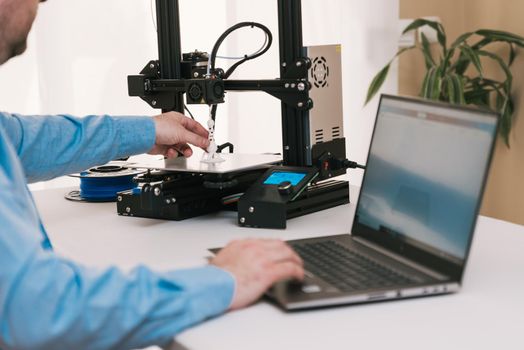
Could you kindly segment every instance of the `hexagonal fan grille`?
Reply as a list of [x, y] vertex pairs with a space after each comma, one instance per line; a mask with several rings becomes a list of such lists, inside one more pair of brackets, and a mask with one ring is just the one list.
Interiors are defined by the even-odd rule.
[[329, 67], [326, 59], [322, 56], [316, 57], [313, 61], [311, 72], [311, 77], [313, 80], [313, 84], [318, 88], [322, 88], [327, 86], [328, 84], [329, 71]]

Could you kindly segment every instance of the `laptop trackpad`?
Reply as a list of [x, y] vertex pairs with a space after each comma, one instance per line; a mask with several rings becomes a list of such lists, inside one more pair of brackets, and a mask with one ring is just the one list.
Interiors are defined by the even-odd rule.
[[327, 284], [324, 282], [313, 277], [308, 277], [306, 276], [303, 282], [297, 281], [284, 281], [277, 283], [266, 293], [269, 297], [279, 299], [283, 297], [288, 298], [300, 295], [309, 295], [313, 296], [322, 293], [337, 293], [340, 291], [332, 286]]

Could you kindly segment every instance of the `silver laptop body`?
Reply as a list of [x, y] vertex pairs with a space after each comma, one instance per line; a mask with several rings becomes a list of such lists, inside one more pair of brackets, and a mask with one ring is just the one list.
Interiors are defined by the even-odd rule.
[[285, 309], [290, 310], [435, 295], [459, 291], [468, 256], [496, 139], [498, 115], [494, 112], [416, 99], [383, 95], [379, 107], [365, 173], [353, 223], [351, 234], [288, 241], [305, 260], [306, 276], [302, 283], [292, 282], [277, 283], [267, 295]]

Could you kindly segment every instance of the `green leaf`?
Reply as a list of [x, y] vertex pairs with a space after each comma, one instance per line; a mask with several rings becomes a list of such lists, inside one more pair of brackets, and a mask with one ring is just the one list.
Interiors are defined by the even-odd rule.
[[484, 88], [488, 87], [494, 90], [500, 91], [503, 87], [504, 83], [482, 77], [476, 77], [472, 79], [467, 77], [466, 76], [467, 81], [467, 85], [468, 84], [473, 88]]
[[430, 70], [427, 70], [424, 77], [419, 94], [420, 97], [424, 98], [425, 96], [424, 94], [427, 88], [428, 81], [429, 77]]
[[494, 42], [494, 40], [490, 38], [484, 38], [482, 39], [475, 44], [471, 47], [476, 50], [480, 49], [489, 44], [493, 42]]
[[445, 76], [443, 81], [447, 95], [447, 101], [451, 103], [456, 104], [458, 103], [456, 90], [455, 87], [451, 81], [451, 80], [450, 76]]
[[381, 69], [373, 79], [368, 89], [365, 105], [373, 98], [380, 89], [384, 82], [388, 74], [391, 63], [389, 63], [382, 69]]
[[488, 57], [496, 61], [505, 73], [506, 77], [506, 81], [502, 85], [501, 92], [499, 89], [496, 103], [497, 109], [501, 115], [500, 126], [500, 133], [509, 148], [509, 134], [512, 126], [512, 122], [514, 107], [511, 95], [513, 77], [508, 65], [504, 61], [504, 60], [495, 54], [487, 51], [480, 50], [477, 54]]
[[511, 89], [513, 78], [512, 74], [508, 66], [503, 60], [503, 59], [498, 56], [497, 55], [487, 51], [481, 50], [480, 49], [477, 53], [481, 56], [485, 56], [494, 60], [497, 62], [504, 72], [506, 76], [506, 80], [504, 84], [507, 88], [508, 91], [511, 91]]
[[404, 34], [412, 30], [415, 30], [426, 25], [429, 26], [437, 32], [437, 37], [439, 42], [442, 48], [445, 53], [447, 51], [446, 42], [446, 36], [445, 31], [442, 25], [438, 22], [428, 20], [420, 18], [415, 20], [404, 29], [403, 34]]
[[464, 83], [462, 78], [455, 74], [450, 74], [445, 77], [449, 102], [459, 104], [465, 104], [464, 91]]
[[430, 77], [433, 72], [435, 68], [436, 67], [433, 67], [426, 71], [426, 72], [421, 89], [420, 93], [420, 97], [424, 98], [428, 98], [427, 95], [427, 91], [429, 90], [428, 86]]
[[507, 43], [509, 47], [509, 51], [508, 66], [512, 65], [516, 57], [515, 43], [501, 40], [489, 39], [483, 39], [478, 43], [473, 46], [472, 45], [472, 49], [477, 50], [479, 50], [488, 44], [496, 42], [503, 42]]
[[389, 72], [390, 66], [394, 59], [402, 54], [407, 51], [415, 48], [416, 46], [409, 47], [403, 48], [397, 52], [395, 56], [391, 59], [389, 63], [378, 72], [373, 79], [368, 89], [366, 100], [364, 104], [365, 105], [375, 96], [382, 86]]
[[513, 43], [508, 43], [510, 51], [509, 55], [508, 66], [511, 66], [513, 63], [516, 57], [516, 52], [515, 47]]
[[470, 38], [475, 32], [468, 32], [459, 36], [452, 44], [449, 49], [447, 54], [444, 58], [444, 71], [448, 71], [448, 66], [451, 68], [449, 69], [451, 72], [454, 68], [456, 70], [458, 69], [457, 73], [462, 74], [466, 71], [469, 65], [469, 61], [467, 61], [464, 55], [461, 55], [457, 61], [454, 65], [450, 65], [449, 63], [453, 57], [455, 51], [458, 47], [464, 43], [467, 44], [466, 40]]
[[425, 61], [426, 67], [426, 69], [428, 69], [435, 65], [435, 62], [433, 58], [431, 53], [431, 49], [429, 41], [424, 33], [421, 33], [422, 43], [422, 47], [421, 49], [423, 53]]
[[507, 32], [502, 31], [490, 30], [483, 29], [475, 32], [477, 34], [483, 37], [479, 42], [472, 46], [473, 50], [478, 50], [492, 43], [499, 42], [503, 42], [508, 44], [510, 48], [509, 58], [508, 65], [511, 66], [515, 58], [515, 46], [524, 47], [524, 37]]
[[454, 41], [450, 47], [450, 49], [454, 49], [456, 48], [470, 37], [475, 33], [471, 32], [468, 32], [461, 35]]
[[483, 75], [483, 72], [481, 62], [478, 53], [469, 46], [467, 45], [462, 45], [460, 48], [461, 53], [470, 61], [472, 62], [479, 73], [480, 77], [484, 76]]
[[450, 70], [455, 72], [458, 75], [464, 75], [464, 74], [469, 67], [469, 66], [471, 62], [466, 56], [463, 52], [461, 52], [456, 62], [450, 68]]
[[510, 147], [509, 136], [512, 127], [513, 121], [514, 106], [512, 101], [510, 97], [501, 93], [497, 97], [497, 103], [496, 101], [497, 109], [500, 114], [499, 131], [505, 143], [508, 148]]
[[495, 90], [491, 89], [487, 89], [480, 87], [479, 87], [469, 91], [464, 92], [465, 101], [466, 100], [468, 104], [473, 104], [475, 105], [482, 106], [490, 108], [490, 106], [489, 101], [491, 93]]
[[503, 112], [502, 117], [503, 123], [507, 123], [506, 124], [502, 130], [502, 135], [508, 148], [510, 147], [509, 135], [512, 128], [513, 122], [514, 110], [514, 106], [513, 102], [510, 98], [506, 107], [506, 108]]
[[423, 88], [422, 97], [428, 99], [435, 100], [439, 100], [440, 95], [441, 91], [441, 87], [442, 79], [440, 75], [440, 70], [436, 67], [432, 67], [428, 72], [428, 74], [425, 87]]
[[504, 31], [482, 29], [476, 31], [475, 34], [485, 37], [485, 40], [491, 40], [491, 42], [498, 41], [508, 42], [524, 48], [524, 37], [511, 33]]

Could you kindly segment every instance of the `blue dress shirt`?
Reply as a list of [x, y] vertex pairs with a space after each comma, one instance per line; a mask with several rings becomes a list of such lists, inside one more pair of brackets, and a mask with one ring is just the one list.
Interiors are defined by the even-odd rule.
[[122, 157], [145, 152], [152, 148], [155, 138], [155, 125], [150, 117], [124, 117], [90, 116], [81, 119], [68, 116], [22, 116], [0, 112], [0, 349], [125, 349], [167, 344], [179, 331], [222, 313], [230, 306], [236, 282], [228, 272], [212, 266], [157, 274], [142, 265], [126, 275], [115, 267], [101, 271], [81, 266], [54, 254], [27, 186], [27, 182], [40, 181], [75, 172]]

